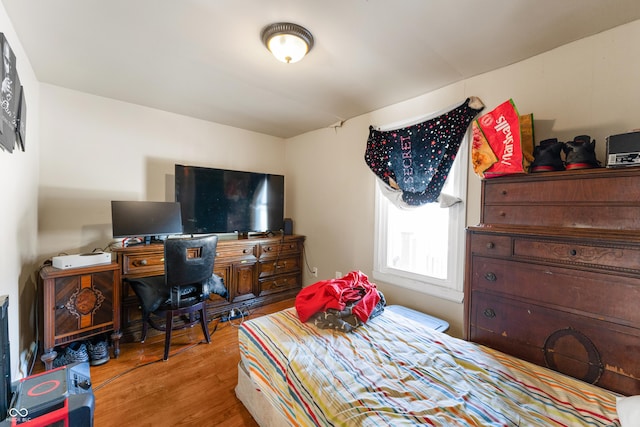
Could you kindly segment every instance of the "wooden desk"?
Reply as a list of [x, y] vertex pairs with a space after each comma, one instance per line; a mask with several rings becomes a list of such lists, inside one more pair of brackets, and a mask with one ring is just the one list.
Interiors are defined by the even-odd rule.
[[49, 266], [43, 268], [40, 273], [43, 284], [44, 303], [44, 353], [41, 357], [46, 370], [50, 370], [57, 353], [54, 349], [55, 346], [82, 340], [110, 331], [114, 349], [114, 357], [119, 357], [120, 321], [120, 266], [114, 262], [109, 264], [73, 269], [60, 269]]
[[[214, 272], [222, 277], [229, 293], [228, 299], [212, 294], [207, 305], [207, 315], [211, 320], [234, 308], [245, 309], [295, 297], [302, 285], [304, 235], [277, 235], [272, 237], [253, 237], [218, 241]], [[114, 249], [119, 267], [120, 279], [164, 275], [164, 247], [161, 243]], [[139, 341], [142, 327], [141, 312], [137, 297], [125, 281], [121, 281], [121, 323], [124, 341]], [[150, 328], [149, 335], [156, 333]]]

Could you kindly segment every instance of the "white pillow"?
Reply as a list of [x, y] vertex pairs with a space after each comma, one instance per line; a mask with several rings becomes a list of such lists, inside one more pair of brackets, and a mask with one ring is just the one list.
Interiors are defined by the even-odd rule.
[[623, 397], [617, 397], [617, 411], [620, 421], [622, 427], [640, 427], [640, 394], [635, 396]]

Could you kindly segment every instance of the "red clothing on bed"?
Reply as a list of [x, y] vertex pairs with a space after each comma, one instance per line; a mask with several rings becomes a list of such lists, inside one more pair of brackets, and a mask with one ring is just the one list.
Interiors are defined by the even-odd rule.
[[352, 312], [363, 323], [367, 321], [371, 313], [380, 299], [376, 286], [368, 281], [368, 277], [360, 271], [352, 271], [341, 278], [320, 281], [302, 289], [296, 297], [295, 306], [301, 321], [305, 322], [315, 314], [329, 309], [344, 310], [347, 304], [361, 301], [353, 307]]

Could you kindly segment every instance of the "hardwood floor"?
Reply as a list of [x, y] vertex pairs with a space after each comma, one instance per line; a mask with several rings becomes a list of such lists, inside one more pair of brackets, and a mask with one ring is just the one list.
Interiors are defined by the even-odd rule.
[[[144, 343], [122, 343], [120, 357], [100, 366], [91, 367], [91, 376], [95, 398], [94, 427], [104, 427], [129, 425], [144, 426], [168, 426], [193, 425], [237, 427], [258, 425], [235, 395], [234, 389], [237, 382], [237, 365], [240, 359], [238, 347], [238, 320], [220, 323], [213, 333], [217, 320], [210, 322], [211, 344], [206, 345], [200, 327], [174, 332], [169, 360], [163, 362], [164, 335], [151, 337]], [[252, 310], [248, 318], [253, 318], [293, 306], [295, 300], [291, 299]]]

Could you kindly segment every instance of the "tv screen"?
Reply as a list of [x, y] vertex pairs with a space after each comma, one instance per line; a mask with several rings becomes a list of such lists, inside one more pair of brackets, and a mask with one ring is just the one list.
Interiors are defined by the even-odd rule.
[[268, 232], [279, 231], [283, 228], [284, 208], [284, 176], [280, 175], [190, 166], [175, 165], [175, 189], [176, 201], [180, 203], [182, 212], [183, 228], [185, 234]]
[[180, 204], [176, 202], [123, 201], [111, 201], [112, 215], [112, 230], [114, 238], [137, 237], [150, 237], [157, 238], [170, 235], [182, 234], [182, 225]]

